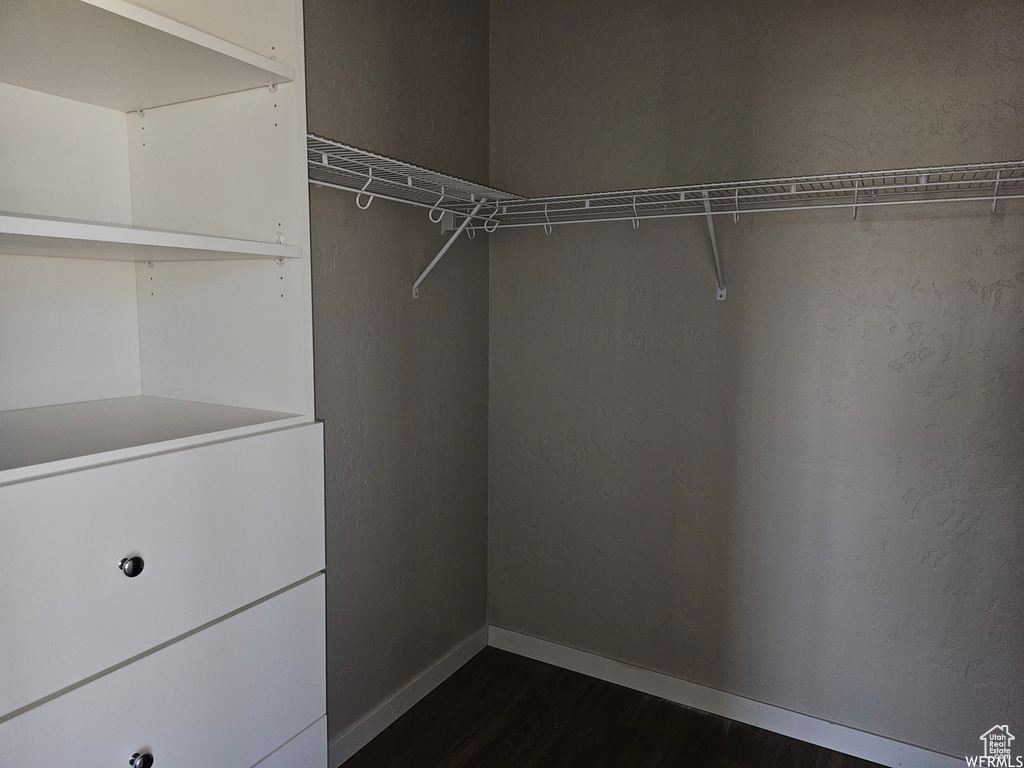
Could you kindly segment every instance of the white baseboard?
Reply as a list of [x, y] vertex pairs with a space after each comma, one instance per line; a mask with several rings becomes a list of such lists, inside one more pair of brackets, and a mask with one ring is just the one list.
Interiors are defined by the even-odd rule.
[[426, 669], [395, 694], [352, 726], [329, 745], [329, 766], [337, 768], [395, 721], [487, 646], [488, 630], [485, 626], [463, 640], [443, 657]]
[[488, 645], [691, 707], [894, 768], [964, 768], [965, 761], [887, 738], [732, 694], [520, 633], [492, 626], [489, 630]]

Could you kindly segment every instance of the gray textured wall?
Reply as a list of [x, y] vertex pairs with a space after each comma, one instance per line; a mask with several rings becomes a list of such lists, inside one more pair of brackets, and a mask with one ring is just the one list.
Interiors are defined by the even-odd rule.
[[[718, 222], [730, 295], [717, 303], [705, 224], [694, 220], [613, 224], [496, 233], [490, 244], [489, 621], [510, 628], [951, 754], [976, 752], [978, 735], [995, 723], [1024, 723], [1024, 205], [1007, 205], [994, 217], [984, 208], [863, 210], [855, 223], [847, 213], [772, 214]], [[794, 2], [493, 0], [491, 4], [491, 183], [533, 195], [718, 179], [1018, 158], [1024, 148], [1024, 2]]]
[[[333, 739], [473, 631], [484, 626], [486, 577], [487, 321], [487, 239], [459, 242], [421, 288], [421, 299], [411, 299], [411, 284], [445, 241], [422, 210], [376, 200], [365, 213], [356, 209], [351, 193], [312, 188], [311, 193], [314, 321], [317, 416], [326, 421], [329, 730]], [[488, 168], [487, 3], [476, 0], [341, 2], [306, 0], [305, 13], [309, 128], [313, 132], [473, 179], [486, 180]]]

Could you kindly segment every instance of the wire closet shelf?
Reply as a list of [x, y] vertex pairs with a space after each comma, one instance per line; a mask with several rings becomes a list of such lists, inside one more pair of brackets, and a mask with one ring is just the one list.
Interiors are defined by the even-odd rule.
[[835, 174], [641, 189], [523, 199], [501, 203], [497, 216], [500, 228], [542, 226], [548, 231], [555, 225], [584, 223], [598, 221], [631, 221], [636, 228], [642, 219], [732, 215], [737, 221], [740, 215], [787, 210], [851, 209], [854, 218], [858, 208], [926, 203], [959, 203], [988, 201], [994, 213], [998, 201], [1024, 198], [1024, 161]]
[[339, 189], [355, 193], [357, 206], [367, 210], [375, 197], [427, 208], [432, 223], [440, 223], [446, 212], [462, 218], [470, 217], [491, 232], [497, 224], [497, 206], [502, 203], [525, 200], [519, 196], [310, 134], [307, 134], [307, 163], [310, 183]]
[[1024, 198], [1024, 160], [995, 163], [969, 164], [676, 186], [528, 198], [454, 177], [310, 134], [307, 138], [309, 183], [355, 192], [357, 206], [365, 211], [376, 197], [427, 208], [430, 221], [453, 233], [412, 286], [413, 297], [419, 297], [419, 286], [463, 232], [472, 238], [479, 229], [491, 233], [500, 228], [541, 227], [549, 235], [557, 225], [626, 221], [638, 230], [643, 219], [705, 216], [714, 261], [718, 300], [726, 299], [726, 288], [714, 217], [731, 215], [737, 223], [742, 215], [782, 211], [849, 210], [855, 219], [860, 208], [929, 203], [986, 204], [994, 214], [1000, 201]]

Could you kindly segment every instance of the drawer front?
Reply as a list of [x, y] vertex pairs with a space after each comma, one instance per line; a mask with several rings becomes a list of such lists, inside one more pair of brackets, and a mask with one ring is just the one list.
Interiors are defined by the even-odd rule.
[[[0, 488], [0, 717], [307, 577], [324, 567], [322, 424], [313, 424]], [[143, 559], [143, 570], [130, 579], [118, 568], [122, 559], [138, 555]]]
[[255, 768], [328, 768], [328, 744], [327, 723], [326, 716], [310, 726], [263, 760], [259, 762]]
[[249, 768], [325, 713], [324, 579], [322, 575], [0, 724], [0, 765], [21, 768], [64, 765], [89, 766], [126, 766], [134, 752], [151, 752], [155, 768]]

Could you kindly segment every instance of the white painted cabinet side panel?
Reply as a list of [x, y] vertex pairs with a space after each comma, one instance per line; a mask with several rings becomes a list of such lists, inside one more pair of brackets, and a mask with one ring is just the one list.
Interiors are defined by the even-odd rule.
[[307, 259], [276, 263], [272, 261], [195, 262], [168, 262], [137, 266], [139, 323], [142, 352], [142, 388], [145, 395], [183, 399], [313, 416], [306, 397], [308, 360], [305, 339], [309, 333], [310, 317], [304, 306], [308, 302], [309, 286], [304, 277]]
[[0, 211], [125, 224], [132, 224], [127, 127], [124, 113], [21, 88], [0, 81]]
[[0, 412], [69, 402], [141, 395], [139, 336], [134, 264], [113, 262], [19, 256], [0, 256]]
[[[316, 424], [0, 487], [0, 705], [0, 716], [29, 704], [324, 569], [323, 425]], [[130, 579], [117, 568], [121, 558], [139, 555], [146, 561], [143, 571]]]
[[157, 12], [265, 56], [294, 67], [296, 63], [295, 46], [295, 0], [218, 0], [214, 3], [207, 0], [135, 0], [135, 4]]
[[327, 742], [328, 738], [326, 716], [310, 726], [276, 751], [257, 764], [254, 768], [327, 768], [328, 756]]
[[[324, 578], [319, 577], [12, 719], [0, 725], [0, 766], [115, 766], [126, 765], [131, 754], [148, 747], [160, 768], [195, 768], [205, 766], [248, 768], [306, 725], [325, 714], [324, 637]], [[125, 615], [122, 622], [109, 628], [112, 633], [132, 631], [132, 615]]]

